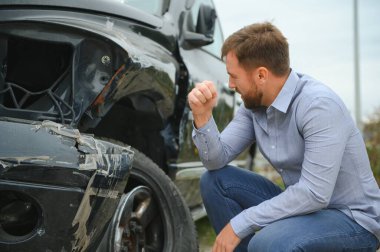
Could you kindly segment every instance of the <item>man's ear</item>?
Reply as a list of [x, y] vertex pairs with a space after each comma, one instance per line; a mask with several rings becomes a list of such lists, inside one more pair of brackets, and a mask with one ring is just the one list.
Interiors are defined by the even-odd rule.
[[257, 69], [256, 76], [258, 81], [265, 82], [267, 81], [269, 73], [267, 68], [265, 67], [260, 67]]

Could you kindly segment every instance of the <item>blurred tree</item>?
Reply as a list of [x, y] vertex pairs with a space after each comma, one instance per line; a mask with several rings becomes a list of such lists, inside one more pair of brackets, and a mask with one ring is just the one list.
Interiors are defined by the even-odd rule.
[[371, 117], [368, 122], [364, 123], [363, 133], [366, 144], [367, 149], [369, 158], [373, 172], [378, 183], [379, 185], [380, 183], [380, 109], [379, 107]]

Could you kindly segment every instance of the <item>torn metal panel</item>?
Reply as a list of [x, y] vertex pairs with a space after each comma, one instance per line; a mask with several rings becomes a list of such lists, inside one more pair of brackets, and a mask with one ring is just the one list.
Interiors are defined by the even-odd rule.
[[[0, 130], [2, 136], [0, 143], [0, 208], [0, 251], [29, 251], [33, 248], [41, 246], [48, 251], [80, 251], [91, 250], [97, 243], [113, 215], [123, 193], [129, 176], [134, 154], [130, 149], [96, 139], [88, 135], [81, 134], [78, 130], [50, 121], [32, 124], [7, 121], [0, 121]], [[9, 209], [19, 209], [14, 216], [8, 215]], [[14, 231], [15, 224], [22, 231]], [[26, 205], [25, 209], [21, 211], [19, 206]], [[27, 225], [23, 220], [30, 217]]]
[[[150, 97], [165, 120], [174, 112], [176, 81], [179, 64], [165, 47], [175, 47], [174, 39], [159, 32], [151, 35], [156, 39], [149, 39], [140, 34], [147, 32], [145, 28], [123, 21], [112, 18], [73, 13], [51, 12], [56, 14], [47, 14], [35, 10], [21, 11], [3, 10], [0, 20], [0, 44], [9, 44], [4, 53], [14, 56], [7, 63], [7, 68], [13, 70], [3, 73], [5, 86], [0, 88], [0, 94], [13, 102], [4, 103], [0, 107], [0, 116], [37, 120], [47, 120], [58, 121], [76, 126], [88, 116], [92, 119], [86, 123], [96, 124], [96, 119], [105, 115], [115, 102], [131, 94]], [[12, 97], [14, 93], [23, 90], [23, 95]], [[62, 63], [62, 69], [58, 70], [57, 61]], [[159, 44], [155, 41], [159, 36], [163, 44]], [[27, 48], [28, 54], [19, 52]], [[4, 19], [15, 21], [10, 23], [4, 22]], [[46, 84], [40, 81], [46, 78]], [[0, 57], [0, 62], [6, 59]], [[38, 87], [38, 92], [32, 91]]]
[[[43, 121], [42, 123], [34, 124], [16, 124], [12, 122], [1, 122], [0, 126], [0, 130], [3, 134], [2, 141], [0, 141], [0, 159], [15, 164], [22, 164], [27, 163], [44, 165], [59, 164], [66, 167], [88, 170], [109, 170], [109, 166], [118, 167], [125, 161], [120, 154], [126, 154], [130, 159], [133, 153], [130, 149], [94, 139], [92, 136], [81, 134], [77, 129], [73, 129], [51, 121]], [[28, 142], [28, 146], [24, 146], [24, 142]]]
[[7, 162], [1, 161], [0, 159], [0, 175], [8, 171], [12, 166], [13, 165]]

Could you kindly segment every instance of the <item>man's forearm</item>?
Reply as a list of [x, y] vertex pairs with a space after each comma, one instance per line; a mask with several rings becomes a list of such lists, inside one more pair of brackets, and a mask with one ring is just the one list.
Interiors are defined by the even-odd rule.
[[194, 126], [198, 129], [204, 127], [209, 121], [212, 115], [212, 113], [209, 113], [205, 114], [197, 114], [199, 115], [193, 114], [194, 122]]
[[197, 128], [194, 126], [192, 137], [195, 144], [199, 152], [199, 156], [205, 167], [210, 170], [217, 169], [222, 167], [227, 164], [230, 159], [228, 152], [225, 152], [224, 149], [223, 144], [220, 139], [220, 134], [215, 123], [214, 119], [211, 117], [206, 124], [201, 127]]

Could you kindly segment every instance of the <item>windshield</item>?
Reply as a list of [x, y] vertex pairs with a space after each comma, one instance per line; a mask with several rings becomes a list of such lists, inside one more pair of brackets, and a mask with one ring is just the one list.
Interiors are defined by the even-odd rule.
[[113, 1], [117, 1], [126, 4], [144, 11], [157, 16], [161, 16], [163, 13], [167, 11], [167, 8], [169, 0], [111, 0]]

